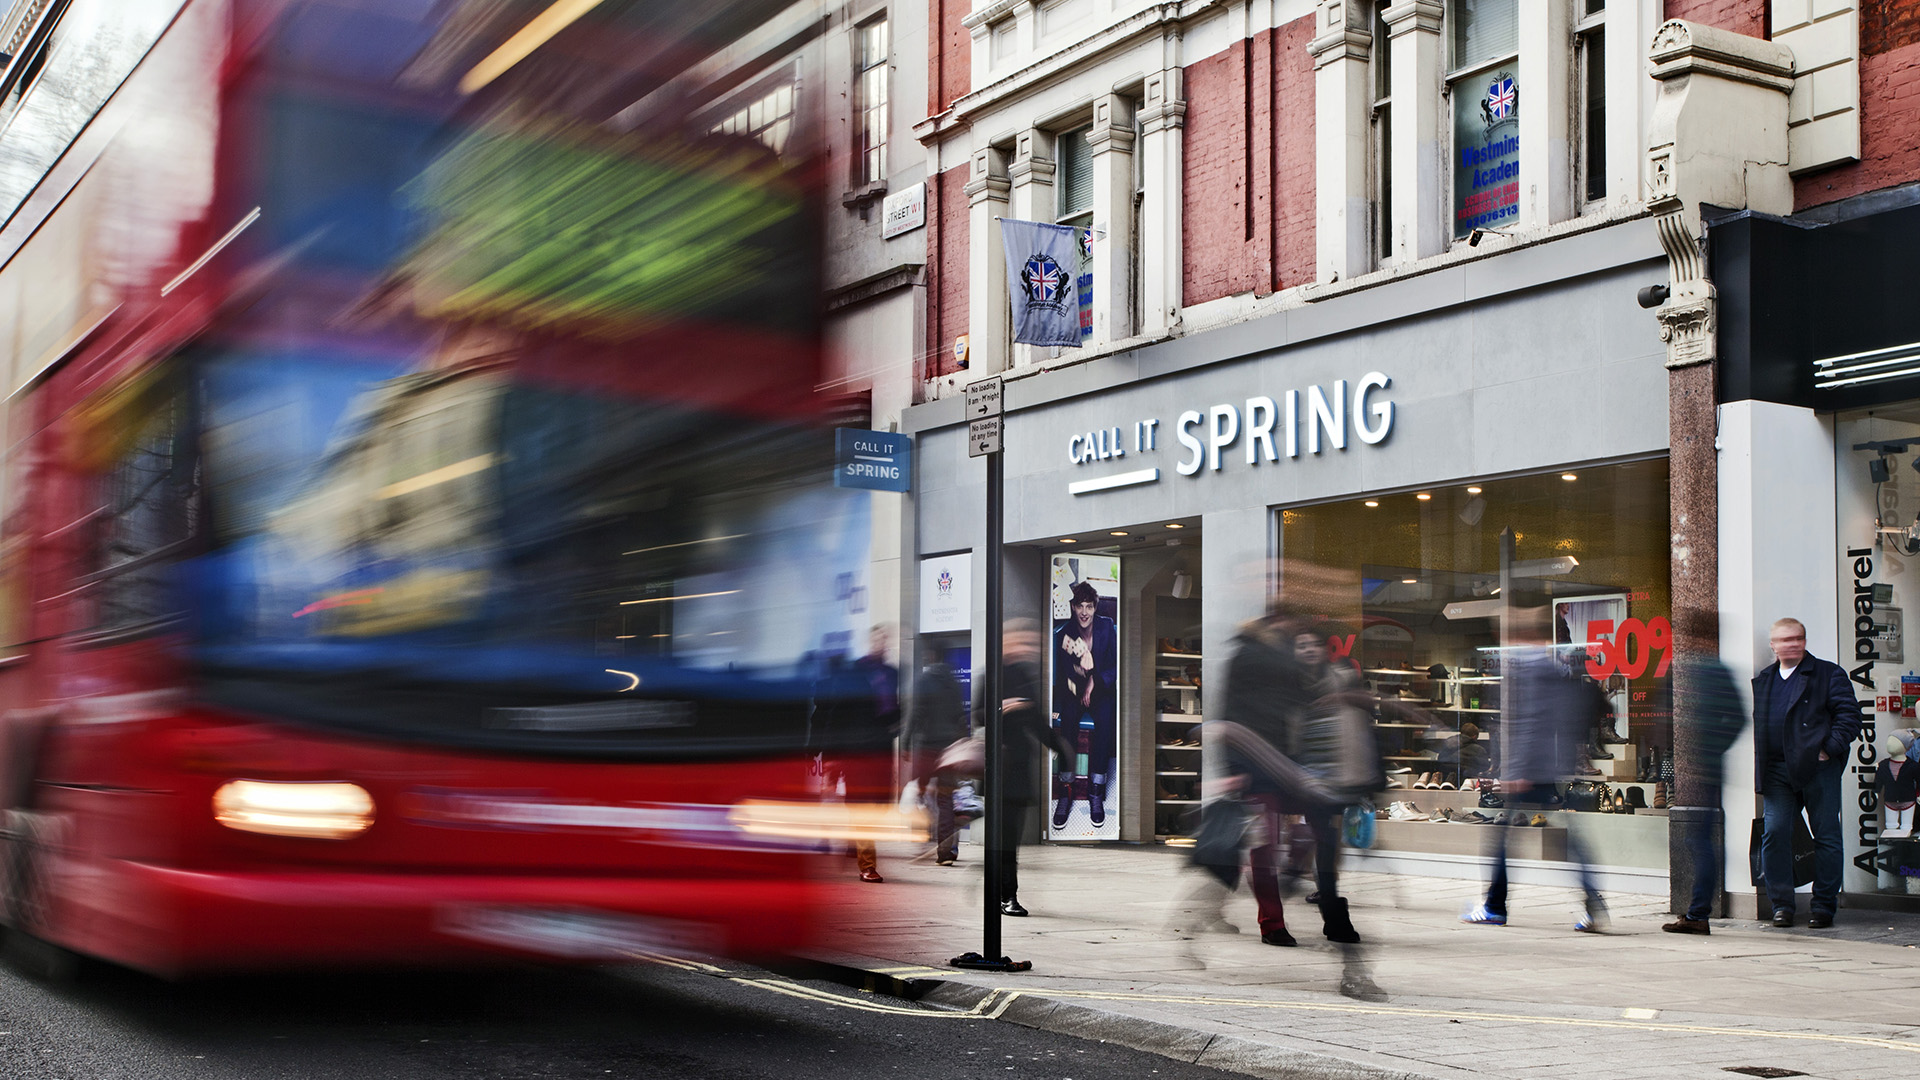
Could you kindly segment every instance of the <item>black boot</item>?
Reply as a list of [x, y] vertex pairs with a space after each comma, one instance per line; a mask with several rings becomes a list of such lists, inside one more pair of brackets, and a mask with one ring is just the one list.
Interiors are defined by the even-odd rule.
[[1323, 896], [1319, 904], [1324, 924], [1324, 931], [1326, 938], [1337, 943], [1358, 944], [1361, 939], [1350, 921], [1347, 898]]

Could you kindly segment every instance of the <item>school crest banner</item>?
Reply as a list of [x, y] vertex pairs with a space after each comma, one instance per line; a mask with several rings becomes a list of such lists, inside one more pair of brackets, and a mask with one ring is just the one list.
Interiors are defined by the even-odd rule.
[[1075, 279], [1080, 262], [1077, 228], [1047, 223], [1002, 219], [1001, 226], [1006, 262], [1015, 343], [1079, 347], [1081, 343], [1080, 308]]

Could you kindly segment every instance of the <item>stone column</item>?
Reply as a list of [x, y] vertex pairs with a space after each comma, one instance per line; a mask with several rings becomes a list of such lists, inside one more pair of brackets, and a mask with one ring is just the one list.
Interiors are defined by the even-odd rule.
[[1328, 282], [1359, 276], [1371, 269], [1369, 242], [1369, 181], [1368, 158], [1372, 88], [1369, 64], [1371, 41], [1367, 4], [1352, 0], [1319, 0], [1316, 15], [1316, 35], [1308, 47], [1315, 64], [1316, 262], [1316, 280]]
[[969, 240], [968, 255], [970, 360], [968, 381], [1005, 370], [1009, 362], [1010, 312], [1005, 263], [999, 218], [1007, 213], [1011, 185], [1004, 151], [988, 146], [973, 152], [969, 178], [964, 190], [969, 202]]
[[1087, 136], [1090, 145], [1094, 189], [1092, 201], [1092, 268], [1093, 280], [1092, 343], [1106, 343], [1130, 336], [1134, 330], [1132, 320], [1134, 232], [1133, 209], [1135, 186], [1134, 152], [1135, 138], [1131, 101], [1117, 94], [1095, 99], [1093, 127]]
[[[1792, 187], [1787, 171], [1787, 101], [1793, 57], [1779, 45], [1673, 19], [1655, 34], [1650, 56], [1660, 89], [1650, 129], [1646, 184], [1671, 273], [1667, 301], [1657, 310], [1669, 371], [1671, 581], [1674, 631], [1673, 731], [1676, 784], [1670, 793], [1670, 899], [1679, 911], [1689, 900], [1694, 869], [1687, 849], [1690, 836], [1715, 824], [1696, 754], [1696, 670], [1721, 657], [1719, 564], [1721, 455], [1716, 394], [1715, 295], [1703, 254], [1702, 203], [1785, 215], [1792, 211]], [[1725, 791], [1728, 885], [1744, 889], [1747, 877], [1733, 872], [1733, 850], [1744, 852], [1754, 805], [1746, 793], [1729, 784]]]
[[1391, 262], [1406, 263], [1444, 252], [1450, 239], [1449, 214], [1445, 203], [1447, 134], [1440, 108], [1446, 50], [1442, 36], [1443, 8], [1439, 0], [1401, 0], [1383, 12], [1392, 51], [1392, 235], [1389, 248]]
[[1521, 3], [1518, 10], [1519, 76], [1520, 199], [1517, 225], [1523, 228], [1546, 226], [1574, 215], [1572, 147], [1577, 141], [1572, 96], [1573, 71], [1572, 52], [1565, 44], [1571, 40], [1570, 5], [1565, 3]]
[[[1052, 133], [1037, 128], [1019, 133], [1015, 140], [1013, 159], [1008, 167], [1008, 177], [1011, 184], [1007, 215], [1017, 220], [1053, 221], [1056, 216], [1056, 199], [1054, 182], [1056, 173], [1055, 138]], [[1052, 353], [1051, 347], [1016, 344], [1012, 345], [1011, 366], [1027, 366], [1047, 359]], [[997, 241], [994, 256], [1001, 257]]]
[[1142, 280], [1140, 331], [1150, 337], [1178, 333], [1183, 303], [1182, 201], [1183, 197], [1183, 131], [1186, 112], [1178, 33], [1172, 32], [1166, 42], [1168, 67], [1147, 76], [1141, 118], [1141, 148], [1144, 169], [1145, 195], [1141, 214], [1140, 261]]

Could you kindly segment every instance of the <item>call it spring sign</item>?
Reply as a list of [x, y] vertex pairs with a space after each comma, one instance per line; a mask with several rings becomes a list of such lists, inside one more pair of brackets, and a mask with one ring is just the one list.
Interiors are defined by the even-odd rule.
[[[1350, 439], [1365, 445], [1378, 445], [1390, 437], [1396, 418], [1396, 405], [1385, 394], [1393, 386], [1390, 376], [1370, 371], [1353, 382], [1343, 379], [1286, 392], [1278, 398], [1264, 395], [1180, 412], [1168, 429], [1182, 449], [1174, 471], [1189, 478], [1220, 470], [1237, 456], [1249, 467], [1348, 449]], [[1067, 443], [1068, 460], [1077, 467], [1158, 452], [1162, 433], [1160, 418], [1144, 418], [1125, 425], [1072, 434]], [[1134, 470], [1068, 484], [1069, 494], [1080, 495], [1156, 482], [1161, 478], [1159, 467]]]

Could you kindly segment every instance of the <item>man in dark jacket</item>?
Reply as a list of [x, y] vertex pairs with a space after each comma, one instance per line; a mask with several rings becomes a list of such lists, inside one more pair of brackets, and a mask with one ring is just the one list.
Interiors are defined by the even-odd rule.
[[1794, 818], [1804, 811], [1816, 845], [1809, 928], [1831, 927], [1842, 878], [1841, 780], [1849, 747], [1862, 726], [1858, 704], [1844, 668], [1807, 653], [1805, 626], [1795, 618], [1782, 618], [1772, 625], [1769, 642], [1776, 659], [1754, 678], [1753, 689], [1757, 785], [1763, 801], [1762, 868], [1775, 927], [1790, 927], [1794, 917], [1794, 882], [1791, 845]]
[[936, 763], [945, 749], [968, 734], [964, 700], [953, 670], [940, 659], [938, 648], [928, 647], [925, 651], [925, 664], [915, 685], [905, 735], [910, 777], [919, 784], [924, 797], [932, 802], [933, 836], [936, 863], [951, 866], [958, 856], [951, 777], [938, 771]]

